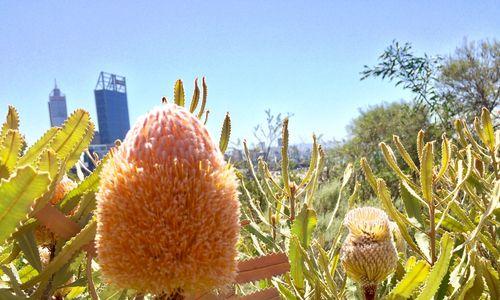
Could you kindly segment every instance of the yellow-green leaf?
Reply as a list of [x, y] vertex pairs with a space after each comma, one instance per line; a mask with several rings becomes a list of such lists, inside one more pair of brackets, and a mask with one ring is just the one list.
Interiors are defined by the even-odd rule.
[[9, 129], [6, 134], [1, 144], [0, 149], [0, 178], [8, 178], [11, 172], [13, 172], [17, 164], [23, 141], [22, 137], [18, 130]]
[[176, 81], [174, 89], [174, 103], [180, 106], [184, 107], [185, 103], [185, 95], [182, 80], [181, 81], [180, 79]]
[[486, 108], [483, 108], [482, 111], [481, 115], [482, 131], [482, 135], [484, 138], [483, 143], [487, 146], [490, 151], [494, 151], [495, 147], [495, 135], [494, 128], [490, 113]]
[[56, 127], [53, 127], [47, 131], [37, 142], [31, 146], [19, 160], [19, 165], [22, 166], [26, 165], [31, 164], [36, 161], [41, 153], [48, 148], [48, 147], [53, 140], [57, 133], [59, 132], [60, 128]]
[[420, 169], [420, 178], [423, 197], [429, 204], [432, 200], [432, 194], [433, 172], [433, 161], [434, 157], [433, 152], [433, 144], [429, 141], [424, 147], [422, 154], [422, 159]]
[[426, 280], [425, 286], [417, 298], [417, 300], [427, 300], [432, 298], [438, 290], [439, 287], [448, 270], [449, 264], [452, 256], [452, 252], [454, 244], [454, 240], [449, 233], [445, 233], [442, 237], [440, 243], [441, 249], [439, 257], [435, 264], [433, 266]]
[[221, 132], [221, 134], [219, 142], [219, 148], [222, 153], [225, 153], [227, 149], [229, 142], [231, 131], [231, 122], [230, 118], [229, 113], [226, 113]]
[[393, 141], [396, 146], [397, 149], [401, 156], [410, 168], [417, 172], [419, 171], [416, 165], [404, 146], [401, 142], [400, 137], [396, 135], [393, 135]]
[[198, 105], [200, 96], [200, 90], [198, 86], [198, 78], [196, 78], [195, 81], [195, 85], [193, 93], [192, 100], [190, 106], [190, 112], [193, 113], [196, 109]]
[[15, 230], [21, 221], [25, 219], [34, 200], [41, 196], [45, 193], [50, 182], [48, 174], [44, 173], [38, 173], [31, 167], [18, 168], [14, 175], [7, 180], [0, 181], [0, 194], [2, 198], [0, 202], [0, 244], [2, 244]]
[[388, 299], [399, 299], [403, 298], [406, 299], [410, 297], [415, 289], [425, 280], [429, 272], [430, 267], [428, 263], [423, 260], [420, 260], [409, 270], [401, 280], [388, 295]]
[[205, 111], [206, 101], [207, 103], [207, 97], [208, 91], [205, 79], [205, 77], [203, 77], [202, 80], [202, 103], [199, 111], [197, 116], [200, 120], [201, 119]]
[[90, 242], [95, 238], [96, 228], [96, 222], [97, 221], [93, 220], [88, 223], [86, 227], [81, 230], [77, 235], [67, 242], [61, 250], [56, 256], [46, 267], [39, 275], [31, 279], [25, 283], [20, 286], [24, 289], [27, 289], [32, 287], [39, 282], [47, 279], [51, 276], [70, 261], [81, 248], [86, 245]]
[[19, 116], [17, 111], [14, 106], [9, 105], [8, 110], [7, 116], [6, 117], [6, 121], [3, 123], [1, 131], [0, 140], [4, 138], [7, 133], [9, 129], [12, 130], [18, 130], [19, 128]]

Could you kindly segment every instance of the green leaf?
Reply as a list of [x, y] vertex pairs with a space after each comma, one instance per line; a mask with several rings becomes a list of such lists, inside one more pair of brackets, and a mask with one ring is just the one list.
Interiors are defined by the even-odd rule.
[[87, 125], [86, 130], [84, 134], [75, 145], [70, 154], [66, 162], [66, 169], [67, 171], [71, 169], [80, 158], [82, 153], [88, 148], [94, 136], [95, 129], [93, 123], [91, 123]]
[[200, 96], [200, 90], [198, 86], [198, 78], [196, 78], [195, 81], [195, 87], [193, 93], [192, 100], [190, 106], [190, 112], [193, 113], [196, 109], [198, 105]]
[[408, 271], [402, 279], [393, 289], [388, 296], [388, 299], [397, 299], [404, 298], [406, 299], [410, 297], [415, 289], [419, 287], [420, 284], [424, 282], [429, 272], [430, 267], [428, 263], [422, 260], [420, 260]]
[[419, 171], [418, 168], [409, 154], [404, 146], [401, 142], [400, 137], [396, 135], [393, 135], [393, 141], [396, 146], [397, 149], [401, 156], [410, 168], [417, 172]]
[[176, 81], [174, 89], [174, 103], [180, 106], [184, 107], [185, 103], [185, 95], [182, 80], [181, 81], [180, 79]]
[[289, 171], [288, 148], [288, 141], [289, 137], [288, 126], [288, 118], [283, 119], [282, 138], [282, 146], [281, 151], [282, 159], [281, 163], [282, 171], [281, 169], [284, 188], [284, 189], [289, 197], [291, 197], [291, 191], [289, 177]]
[[433, 171], [433, 161], [434, 157], [433, 152], [433, 143], [427, 143], [424, 147], [422, 154], [422, 160], [420, 168], [420, 178], [423, 197], [428, 203], [432, 203], [432, 193]]
[[225, 153], [227, 149], [229, 142], [231, 131], [231, 122], [230, 118], [229, 113], [226, 113], [221, 132], [219, 143], [219, 148], [222, 153]]
[[494, 128], [490, 113], [486, 108], [482, 108], [481, 118], [482, 128], [482, 134], [484, 137], [483, 143], [487, 146], [489, 150], [493, 152], [495, 148], [495, 135]]
[[18, 169], [16, 173], [8, 180], [2, 180], [0, 183], [0, 194], [2, 198], [0, 202], [0, 245], [13, 233], [20, 222], [25, 219], [34, 200], [41, 196], [45, 193], [50, 182], [48, 174], [44, 173], [38, 173], [31, 167], [24, 167]]
[[443, 176], [448, 168], [450, 160], [451, 152], [451, 145], [443, 133], [443, 137], [441, 149], [442, 154], [441, 157], [441, 167], [436, 177], [436, 181]]
[[[64, 123], [61, 129], [55, 134], [54, 138], [50, 144], [50, 146], [54, 151], [58, 157], [63, 162], [70, 159], [74, 159], [74, 155], [80, 155], [80, 153], [75, 153], [81, 149], [77, 146], [82, 143], [82, 139], [86, 140], [89, 128], [91, 126], [90, 116], [88, 112], [80, 109], [72, 113]], [[67, 169], [73, 167], [68, 164]]]
[[22, 166], [26, 165], [31, 164], [37, 160], [42, 151], [46, 150], [57, 134], [61, 130], [57, 127], [52, 127], [34, 144], [25, 152], [24, 156], [19, 159], [19, 165]]
[[422, 163], [422, 157], [424, 145], [424, 138], [425, 132], [422, 130], [421, 129], [418, 133], [417, 138], [417, 152], [420, 163], [421, 165]]
[[404, 184], [406, 182], [401, 182], [400, 185], [400, 193], [401, 199], [402, 199], [405, 206], [405, 210], [408, 217], [416, 219], [422, 226], [423, 227], [425, 223], [424, 222], [421, 209], [421, 203], [417, 197], [415, 197], [415, 194], [411, 193], [408, 186]]
[[405, 174], [403, 172], [399, 167], [397, 163], [396, 158], [390, 146], [389, 146], [382, 142], [381, 144], [380, 142], [380, 147], [383, 153], [383, 155], [388, 165], [395, 171], [398, 176], [398, 177], [407, 182], [411, 185], [413, 184], [408, 176]]
[[377, 196], [381, 201], [384, 209], [391, 219], [395, 221], [398, 226], [401, 234], [405, 240], [412, 249], [418, 253], [423, 257], [425, 256], [420, 249], [415, 243], [408, 232], [407, 225], [412, 225], [410, 221], [401, 213], [396, 209], [392, 202], [390, 194], [385, 182], [383, 179], [378, 179], [378, 191]]
[[302, 209], [294, 221], [291, 228], [291, 233], [297, 237], [300, 243], [305, 250], [309, 247], [312, 237], [313, 231], [315, 230], [317, 223], [317, 218], [316, 213], [313, 209], [309, 209], [305, 204]]
[[500, 281], [498, 271], [493, 268], [486, 260], [481, 259], [477, 259], [476, 264], [476, 268], [479, 269], [488, 287], [489, 292], [491, 299], [500, 299]]
[[60, 169], [61, 164], [57, 157], [55, 153], [52, 149], [45, 149], [47, 150], [43, 151], [39, 158], [37, 162], [37, 170], [43, 172], [47, 172], [52, 180], [56, 179], [58, 176]]
[[302, 209], [294, 221], [291, 228], [291, 232], [293, 236], [290, 242], [289, 254], [291, 267], [291, 272], [295, 285], [300, 289], [304, 288], [303, 278], [304, 274], [303, 265], [297, 262], [302, 261], [303, 254], [302, 253], [303, 249], [308, 249], [312, 238], [312, 235], [317, 223], [317, 217], [315, 211], [304, 205]]
[[207, 101], [207, 97], [208, 91], [205, 79], [205, 77], [203, 77], [202, 80], [202, 103], [199, 111], [197, 116], [200, 120], [204, 114], [205, 110], [206, 103]]
[[423, 300], [432, 299], [432, 298], [438, 290], [440, 285], [448, 270], [454, 244], [454, 240], [449, 233], [445, 233], [442, 237], [440, 243], [441, 248], [440, 255], [438, 259], [432, 268], [427, 279], [424, 287], [420, 294], [417, 298], [417, 300]]
[[81, 249], [81, 248], [91, 242], [95, 238], [96, 228], [96, 222], [97, 221], [93, 220], [88, 223], [86, 227], [81, 230], [77, 235], [68, 241], [57, 255], [46, 267], [39, 275], [33, 278], [27, 282], [21, 285], [22, 289], [27, 289], [33, 287], [37, 283], [41, 281], [49, 279], [53, 274], [59, 270], [65, 265], [70, 262], [77, 252], [78, 253]]
[[6, 121], [3, 123], [1, 131], [0, 140], [4, 140], [3, 139], [6, 135], [9, 129], [10, 130], [18, 130], [19, 128], [19, 116], [17, 111], [14, 106], [9, 105], [8, 110], [7, 116], [6, 117]]
[[23, 139], [19, 131], [15, 130], [9, 129], [6, 134], [0, 146], [0, 178], [8, 178], [11, 172], [13, 172], [18, 161], [19, 156], [23, 142]]
[[0, 299], [5, 300], [27, 300], [28, 298], [23, 297], [12, 294], [9, 289], [0, 289]]
[[66, 214], [73, 210], [76, 206], [82, 196], [86, 193], [91, 191], [96, 192], [99, 186], [100, 176], [103, 166], [108, 160], [111, 156], [113, 152], [109, 152], [101, 161], [91, 174], [78, 184], [78, 186], [72, 190], [61, 200], [60, 205], [61, 211]]
[[289, 252], [290, 268], [290, 273], [294, 283], [295, 287], [300, 290], [303, 290], [305, 286], [304, 281], [304, 267], [303, 263], [304, 259], [302, 253], [303, 253], [302, 249], [301, 244], [297, 236], [293, 235], [290, 240]]
[[362, 157], [360, 161], [362, 168], [366, 178], [373, 190], [376, 195], [378, 192], [377, 182], [372, 170], [367, 161], [365, 157]]
[[17, 241], [19, 246], [24, 254], [25, 257], [32, 266], [39, 272], [42, 270], [42, 264], [40, 259], [40, 255], [38, 249], [32, 229], [23, 233], [23, 234], [15, 237]]

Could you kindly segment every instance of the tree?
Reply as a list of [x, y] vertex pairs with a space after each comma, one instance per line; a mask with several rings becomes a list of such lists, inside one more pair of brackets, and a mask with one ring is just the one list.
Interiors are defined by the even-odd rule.
[[410, 43], [401, 44], [395, 40], [380, 56], [378, 64], [372, 67], [364, 66], [361, 79], [363, 80], [369, 77], [380, 77], [392, 81], [396, 81], [396, 85], [412, 91], [415, 95], [414, 99], [417, 106], [425, 105], [446, 131], [450, 132], [452, 121], [457, 118], [465, 118], [468, 123], [472, 123], [474, 117], [480, 114], [482, 106], [493, 112], [499, 104], [500, 86], [500, 44], [495, 40], [492, 42], [486, 41], [467, 43], [457, 48], [454, 55], [444, 58], [440, 56], [430, 56], [426, 54], [419, 56], [414, 54]]
[[[396, 182], [396, 177], [392, 174], [392, 170], [388, 167], [385, 161], [379, 145], [382, 141], [388, 144], [393, 144], [393, 136], [397, 134], [403, 144], [412, 146], [407, 150], [414, 161], [418, 161], [415, 143], [415, 138], [421, 128], [426, 132], [426, 139], [432, 138], [436, 137], [436, 129], [431, 120], [429, 110], [424, 106], [417, 105], [413, 102], [394, 102], [379, 104], [360, 111], [360, 116], [352, 120], [347, 129], [348, 135], [346, 140], [338, 143], [335, 147], [330, 150], [328, 155], [329, 163], [333, 165], [334, 172], [333, 177], [341, 177], [343, 174], [336, 174], [335, 170], [342, 172], [348, 163], [353, 163], [358, 164], [361, 157], [366, 157], [372, 167], [374, 172], [387, 180], [389, 185], [393, 188], [394, 192], [397, 193], [397, 186], [391, 184]], [[410, 171], [402, 160], [400, 165], [406, 171]]]
[[[281, 113], [273, 115], [270, 109], [265, 110], [266, 116], [266, 122], [263, 124], [259, 124], [254, 127], [254, 131], [253, 133], [258, 142], [258, 147], [262, 151], [263, 155], [263, 159], [268, 163], [269, 156], [271, 149], [281, 135], [281, 132], [283, 120]], [[288, 112], [287, 117], [289, 117], [292, 115]]]
[[467, 121], [472, 123], [474, 116], [479, 115], [481, 108], [485, 107], [492, 112], [498, 107], [500, 99], [500, 43], [497, 41], [490, 42], [486, 40], [477, 42], [464, 42], [463, 46], [457, 48], [454, 55], [447, 58], [443, 63], [440, 74], [438, 87], [451, 109], [453, 109], [453, 115], [465, 117]]

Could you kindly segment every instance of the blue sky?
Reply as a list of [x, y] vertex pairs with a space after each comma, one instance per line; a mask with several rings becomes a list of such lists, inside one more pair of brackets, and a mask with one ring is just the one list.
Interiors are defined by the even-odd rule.
[[270, 108], [273, 112], [294, 113], [290, 125], [292, 142], [310, 141], [311, 132], [322, 133], [327, 139], [343, 137], [349, 120], [358, 115], [358, 108], [382, 102], [409, 98], [409, 94], [377, 79], [359, 81], [363, 64], [375, 64], [378, 56], [393, 39], [412, 42], [417, 53], [450, 54], [466, 37], [470, 40], [499, 37], [500, 31], [500, 5], [497, 1], [225, 1], [4, 1], [0, 1], [0, 114], [4, 116], [8, 104], [14, 104], [21, 113], [23, 131], [31, 143], [49, 127], [47, 101], [55, 77], [67, 98], [69, 111], [79, 108], [89, 109], [96, 122], [93, 90], [101, 70], [127, 76], [129, 107], [131, 122], [157, 104], [164, 94], [171, 99], [174, 80], [182, 77], [190, 96], [195, 76], [206, 76], [209, 89], [210, 131], [217, 136], [225, 112], [230, 111], [233, 122], [233, 137], [252, 138], [252, 128], [265, 119], [264, 110]]

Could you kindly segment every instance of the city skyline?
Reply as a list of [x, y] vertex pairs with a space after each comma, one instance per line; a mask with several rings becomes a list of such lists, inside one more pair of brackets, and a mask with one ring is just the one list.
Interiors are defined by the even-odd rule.
[[50, 123], [52, 127], [55, 126], [60, 126], [67, 118], [67, 109], [66, 98], [64, 94], [62, 94], [60, 89], [58, 88], [56, 79], [54, 81], [54, 87], [49, 96], [49, 100], [48, 104], [49, 112]]
[[[86, 1], [76, 0], [69, 4], [52, 1], [30, 3], [30, 10], [17, 1], [3, 1], [0, 5], [0, 117], [5, 115], [8, 103], [20, 110], [21, 130], [30, 144], [36, 141], [48, 127], [47, 92], [54, 77], [67, 96], [68, 113], [80, 108], [90, 111], [93, 121], [97, 124], [93, 87], [99, 70], [107, 70], [127, 76], [129, 120], [133, 123], [137, 118], [161, 103], [162, 95], [172, 99], [173, 85], [177, 79], [182, 79], [188, 96], [192, 94], [194, 78], [207, 77], [210, 116], [207, 125], [213, 137], [218, 138], [224, 115], [229, 112], [232, 119], [232, 139], [245, 138], [254, 143], [253, 128], [266, 120], [264, 110], [269, 109], [274, 113], [293, 113], [289, 123], [291, 142], [310, 142], [312, 133], [322, 134], [326, 140], [344, 138], [349, 121], [359, 115], [359, 109], [380, 103], [411, 99], [412, 95], [391, 83], [377, 79], [359, 80], [363, 65], [374, 65], [384, 49], [394, 40], [412, 43], [416, 54], [449, 55], [467, 39], [473, 41], [500, 36], [500, 7], [497, 1], [419, 1], [401, 5], [400, 1], [354, 2], [316, 1], [312, 4], [299, 1], [260, 1], [249, 3], [231, 3], [216, 1], [180, 1], [167, 4], [161, 1], [143, 3], [106, 1], [90, 4]], [[59, 17], [52, 17], [55, 10]]]

